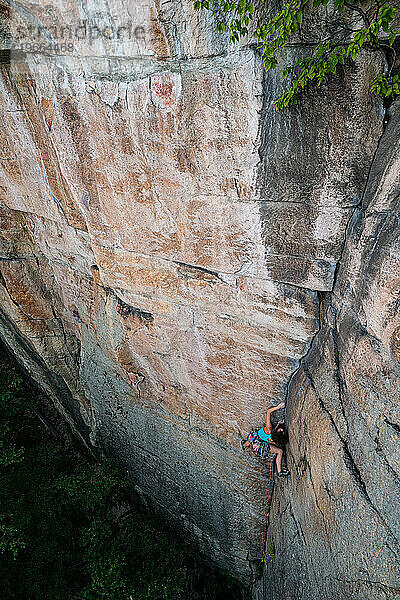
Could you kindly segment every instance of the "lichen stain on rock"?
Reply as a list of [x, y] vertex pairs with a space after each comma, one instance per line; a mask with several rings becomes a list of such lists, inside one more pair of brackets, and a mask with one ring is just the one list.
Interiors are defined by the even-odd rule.
[[55, 107], [55, 103], [54, 100], [45, 98], [43, 97], [41, 100], [41, 105], [44, 119], [49, 130], [50, 132], [52, 127]]
[[394, 353], [399, 364], [400, 362], [400, 327], [399, 327], [397, 328], [396, 328], [392, 335], [392, 345]]
[[40, 157], [43, 172], [44, 184], [47, 188], [51, 198], [57, 205], [68, 224], [83, 231], [87, 231], [86, 223], [60, 168], [59, 160], [46, 124], [46, 112], [43, 116], [41, 106], [38, 102], [35, 82], [27, 66], [15, 74], [15, 79], [19, 94], [25, 108], [32, 136]]
[[[370, 437], [358, 412], [366, 412], [372, 429], [380, 408], [392, 424], [398, 421], [390, 405], [398, 362], [381, 365], [373, 343], [356, 340], [347, 354], [341, 346], [339, 369], [326, 345], [308, 356], [314, 366], [325, 365], [314, 394], [306, 377], [302, 381], [303, 393], [287, 387], [326, 315], [337, 264], [347, 243], [345, 230], [375, 151], [382, 120], [376, 101], [369, 96], [354, 100], [352, 89], [365, 89], [365, 74], [378, 66], [377, 53], [364, 52], [359, 67], [341, 87], [322, 86], [284, 115], [269, 109], [277, 88], [274, 72], [265, 77], [259, 55], [252, 46], [231, 47], [218, 40], [210, 21], [206, 26], [190, 0], [166, 2], [145, 0], [121, 5], [121, 9], [144, 25], [147, 47], [133, 40], [129, 49], [99, 43], [77, 56], [30, 54], [2, 69], [2, 154], [0, 256], [4, 258], [4, 280], [15, 302], [1, 285], [0, 332], [39, 383], [45, 379], [34, 354], [52, 371], [56, 391], [65, 390], [85, 408], [85, 418], [98, 448], [113, 454], [174, 527], [183, 528], [205, 554], [247, 582], [252, 575], [249, 560], [257, 559], [265, 521], [265, 469], [240, 449], [240, 436], [264, 419], [268, 405], [289, 398], [290, 449], [304, 481], [296, 482], [296, 470], [274, 496], [275, 555], [266, 589], [292, 600], [341, 597], [336, 586], [337, 565], [350, 565], [344, 576], [358, 580], [355, 547], [364, 534], [361, 528], [346, 536], [356, 520], [348, 508], [360, 494], [343, 463], [343, 444], [335, 430], [344, 438], [375, 507], [389, 515], [392, 506], [382, 506], [378, 486], [369, 486], [366, 466], [372, 455], [381, 480], [387, 482], [388, 466], [374, 448], [364, 453]], [[361, 255], [367, 273], [344, 285], [350, 296], [342, 299], [343, 310], [353, 305], [352, 290], [377, 276]], [[59, 0], [60, 14], [90, 18], [90, 4]], [[382, 451], [395, 450], [390, 427], [379, 421]], [[319, 240], [311, 234], [322, 214], [330, 234]], [[390, 342], [397, 315], [390, 313], [386, 344], [397, 352], [397, 342]], [[367, 505], [361, 503], [363, 526], [376, 525]], [[363, 335], [382, 331], [368, 314]], [[346, 378], [349, 401], [337, 392], [338, 378]], [[362, 241], [360, 254], [373, 243], [382, 251], [373, 233]], [[103, 3], [104, 16], [112, 20], [112, 3]], [[379, 319], [381, 299], [374, 292], [378, 309], [369, 308]], [[362, 369], [372, 369], [374, 379], [362, 376]], [[31, 351], [26, 355], [23, 340], [29, 340]], [[344, 323], [339, 308], [336, 313], [339, 325]], [[325, 299], [317, 296], [316, 289], [326, 291]], [[47, 10], [39, 12], [45, 27]], [[374, 221], [380, 211], [373, 211], [368, 218]], [[324, 527], [325, 514], [333, 522]], [[355, 585], [346, 598], [355, 596]]]
[[162, 109], [170, 110], [175, 107], [178, 101], [181, 96], [182, 90], [181, 76], [177, 73], [169, 73], [151, 77], [151, 95], [153, 103], [158, 107]]
[[96, 170], [93, 163], [92, 154], [87, 128], [80, 115], [76, 100], [71, 97], [63, 97], [59, 99], [59, 104], [66, 124], [69, 128], [71, 133], [71, 137], [78, 159], [76, 166], [82, 182], [89, 197], [87, 204], [90, 210], [100, 209], [95, 176]]
[[170, 50], [168, 46], [168, 42], [166, 38], [165, 32], [163, 30], [163, 26], [160, 22], [159, 16], [160, 10], [159, 6], [160, 2], [157, 0], [156, 4], [157, 8], [157, 13], [152, 6], [150, 9], [150, 18], [149, 20], [151, 28], [152, 34], [152, 45], [155, 49], [156, 55], [159, 60], [166, 60], [170, 55]]
[[26, 269], [24, 263], [12, 261], [3, 263], [1, 268], [4, 284], [12, 302], [20, 309], [18, 317], [24, 320], [39, 320], [52, 319], [54, 314], [49, 303], [49, 296], [45, 290], [41, 289], [40, 282], [34, 270], [30, 271]]
[[188, 172], [195, 176], [197, 171], [196, 160], [196, 153], [195, 148], [186, 146], [179, 148], [179, 147], [174, 150], [174, 155], [176, 162], [177, 169], [181, 172]]

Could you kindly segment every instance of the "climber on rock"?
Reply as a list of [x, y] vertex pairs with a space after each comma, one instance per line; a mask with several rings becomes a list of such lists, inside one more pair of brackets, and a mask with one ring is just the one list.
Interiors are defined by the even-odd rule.
[[280, 420], [275, 427], [272, 426], [271, 419], [271, 413], [285, 407], [285, 403], [281, 402], [278, 406], [268, 409], [266, 415], [266, 424], [258, 430], [254, 430], [249, 433], [246, 440], [243, 439], [241, 442], [243, 449], [251, 448], [258, 456], [263, 457], [269, 452], [276, 454], [276, 464], [279, 478], [289, 476], [289, 472], [286, 468], [282, 468], [283, 449], [288, 440], [288, 437], [285, 428], [284, 421]]

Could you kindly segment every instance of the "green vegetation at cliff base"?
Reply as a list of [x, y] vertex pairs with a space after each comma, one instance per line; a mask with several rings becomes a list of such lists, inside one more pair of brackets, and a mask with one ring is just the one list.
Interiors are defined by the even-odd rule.
[[[99, 466], [89, 455], [71, 445], [71, 436], [55, 436], [51, 426], [45, 427], [40, 420], [39, 394], [23, 381], [16, 365], [0, 348], [1, 364], [0, 371], [0, 560], [1, 596], [2, 600], [131, 600], [173, 600], [199, 597], [193, 589], [193, 565], [187, 548], [170, 537], [151, 516], [134, 509], [127, 502], [125, 491], [128, 484], [108, 465]], [[208, 598], [218, 598], [211, 590]]]

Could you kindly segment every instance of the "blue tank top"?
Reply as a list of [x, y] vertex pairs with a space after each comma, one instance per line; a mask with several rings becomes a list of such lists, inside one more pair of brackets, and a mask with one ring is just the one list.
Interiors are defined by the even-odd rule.
[[259, 429], [257, 433], [261, 440], [262, 439], [264, 441], [270, 441], [271, 439], [271, 434], [267, 434], [264, 432], [264, 428], [263, 427]]

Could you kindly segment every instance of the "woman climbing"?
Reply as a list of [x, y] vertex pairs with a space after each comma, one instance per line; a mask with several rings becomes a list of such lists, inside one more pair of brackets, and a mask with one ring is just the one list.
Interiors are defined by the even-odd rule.
[[289, 476], [289, 472], [286, 468], [282, 468], [283, 447], [287, 442], [287, 434], [285, 430], [284, 421], [279, 421], [275, 427], [272, 427], [271, 418], [271, 413], [285, 407], [285, 403], [281, 402], [278, 406], [268, 409], [266, 415], [266, 425], [257, 430], [254, 430], [249, 433], [246, 440], [240, 441], [244, 450], [251, 446], [254, 452], [259, 456], [263, 457], [267, 454], [268, 450], [276, 455], [276, 464], [279, 478]]

